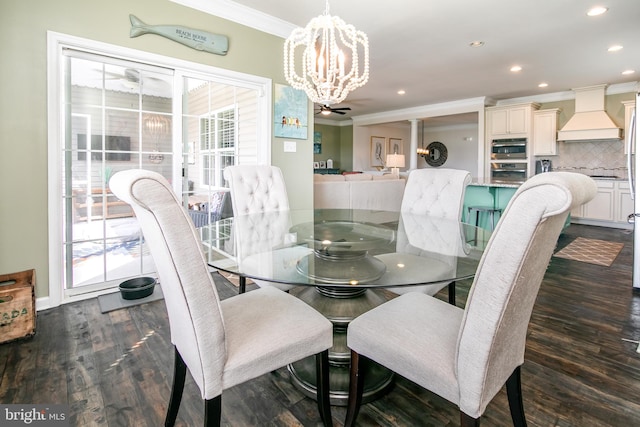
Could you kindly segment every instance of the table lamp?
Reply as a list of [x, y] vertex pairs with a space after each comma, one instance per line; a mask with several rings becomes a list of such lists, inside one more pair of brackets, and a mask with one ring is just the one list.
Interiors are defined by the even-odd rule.
[[405, 156], [401, 154], [388, 154], [386, 160], [386, 166], [392, 168], [392, 174], [397, 178], [399, 178], [399, 167], [405, 167]]

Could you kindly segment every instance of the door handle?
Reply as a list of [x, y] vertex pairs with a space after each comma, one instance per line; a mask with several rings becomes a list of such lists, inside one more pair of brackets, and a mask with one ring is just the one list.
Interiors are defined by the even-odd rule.
[[639, 216], [640, 216], [640, 214], [636, 213], [631, 213], [633, 214], [629, 214], [627, 218], [627, 222], [631, 224], [635, 223], [635, 218]]

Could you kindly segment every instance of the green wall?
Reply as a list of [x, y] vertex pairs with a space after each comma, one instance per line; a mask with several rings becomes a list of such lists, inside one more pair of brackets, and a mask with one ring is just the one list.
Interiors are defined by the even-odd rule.
[[[36, 296], [47, 296], [49, 287], [48, 245], [47, 164], [47, 30], [111, 44], [269, 78], [275, 83], [285, 83], [282, 70], [283, 39], [166, 1], [150, 0], [121, 0], [99, 1], [73, 0], [3, 0], [0, 9], [0, 36], [3, 46], [3, 60], [0, 69], [0, 214], [0, 274], [35, 268], [37, 276]], [[272, 163], [282, 168], [286, 179], [292, 208], [312, 206], [312, 131], [307, 141], [298, 140], [296, 153], [284, 153], [282, 140], [274, 138], [266, 143], [272, 143]], [[133, 14], [149, 24], [168, 24], [181, 25], [227, 35], [230, 42], [228, 55], [220, 56], [194, 50], [153, 34], [129, 39], [129, 14]], [[313, 124], [313, 110], [310, 103], [308, 123]]]
[[341, 143], [340, 148], [340, 157], [342, 168], [349, 171], [353, 170], [353, 126], [348, 126], [340, 127], [340, 139]]
[[353, 168], [353, 126], [337, 126], [322, 124], [314, 124], [314, 132], [321, 132], [322, 146], [322, 153], [313, 155], [313, 161], [325, 161], [329, 159], [333, 159], [333, 166], [343, 171], [351, 171]]
[[334, 168], [344, 169], [340, 160], [340, 130], [337, 126], [314, 124], [314, 132], [319, 132], [321, 135], [321, 154], [314, 154], [313, 159], [314, 161], [325, 161], [332, 158]]

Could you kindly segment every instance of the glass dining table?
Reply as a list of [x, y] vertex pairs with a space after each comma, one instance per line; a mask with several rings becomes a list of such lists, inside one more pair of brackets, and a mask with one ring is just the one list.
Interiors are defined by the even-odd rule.
[[[330, 394], [332, 405], [347, 405], [350, 353], [346, 343], [346, 332], [349, 322], [359, 315], [381, 304], [395, 294], [384, 290], [418, 285], [440, 289], [446, 284], [473, 277], [490, 235], [489, 231], [457, 221], [416, 214], [373, 210], [319, 209], [315, 210], [293, 210], [246, 215], [223, 219], [198, 229], [209, 265], [213, 268], [240, 276], [240, 285], [243, 289], [247, 279], [299, 286], [289, 291], [324, 314], [334, 324], [334, 344], [330, 351]], [[392, 383], [393, 373], [373, 362], [368, 368], [363, 399], [366, 403], [382, 395]], [[309, 358], [288, 366], [293, 384], [307, 396], [315, 398], [315, 359]]]

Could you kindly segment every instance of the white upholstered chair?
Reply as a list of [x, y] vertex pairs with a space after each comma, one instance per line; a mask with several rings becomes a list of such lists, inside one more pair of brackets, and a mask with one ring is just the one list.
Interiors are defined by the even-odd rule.
[[174, 426], [188, 368], [205, 401], [205, 426], [221, 425], [221, 396], [224, 390], [309, 356], [316, 355], [319, 411], [325, 425], [332, 425], [329, 401], [328, 350], [332, 345], [332, 324], [322, 315], [295, 297], [270, 287], [260, 289], [220, 301], [195, 228], [167, 181], [158, 173], [142, 170], [130, 170], [117, 173], [110, 179], [110, 187], [114, 195], [132, 206], [154, 260], [165, 298], [175, 356], [174, 378], [165, 426]]
[[[461, 221], [465, 190], [472, 179], [468, 171], [443, 168], [414, 169], [409, 175], [401, 204], [401, 212], [411, 214], [428, 214], [432, 217]], [[429, 224], [402, 224], [403, 229], [410, 228], [407, 232], [398, 234], [397, 249], [404, 252], [417, 253], [431, 250], [434, 244], [442, 247], [442, 241], [432, 241], [432, 237], [436, 239], [441, 237], [429, 229]], [[444, 282], [437, 284], [420, 286], [400, 287], [388, 288], [393, 292], [399, 294], [410, 292], [422, 292], [428, 295], [434, 295], [448, 284], [449, 302], [455, 306], [455, 282]], [[453, 248], [460, 246], [455, 242], [450, 242], [449, 246]]]
[[354, 425], [362, 397], [363, 371], [359, 368], [365, 360], [373, 360], [457, 405], [463, 426], [478, 426], [480, 417], [505, 382], [514, 426], [526, 426], [520, 383], [520, 368], [524, 361], [527, 328], [537, 293], [569, 211], [593, 198], [597, 190], [595, 182], [585, 175], [562, 172], [538, 174], [525, 182], [514, 195], [492, 234], [477, 270], [464, 310], [422, 293], [408, 293], [381, 305], [353, 320], [348, 327], [347, 340], [352, 356], [350, 392], [345, 427]]
[[[277, 167], [268, 165], [236, 165], [225, 167], [224, 172], [224, 178], [229, 183], [232, 206], [234, 217], [252, 214], [267, 213], [277, 211], [289, 211], [288, 197], [284, 180], [281, 170]], [[261, 248], [268, 249], [278, 242], [266, 240], [260, 235], [246, 235], [247, 227], [243, 227], [244, 234], [233, 236], [237, 239], [241, 239], [245, 242], [251, 240], [253, 244], [252, 250], [257, 253]], [[260, 287], [271, 286], [287, 292], [296, 286], [253, 279], [254, 283]], [[241, 278], [239, 292], [243, 293], [245, 289], [245, 280]], [[242, 256], [251, 255], [245, 251]], [[254, 230], [258, 231], [261, 227], [255, 227]], [[282, 232], [277, 234], [281, 236]], [[240, 245], [246, 247], [249, 245]]]

